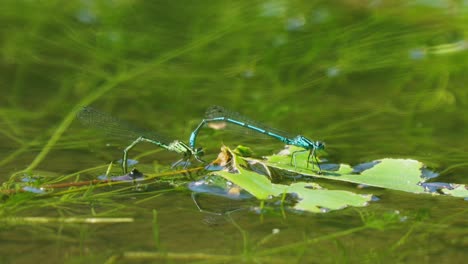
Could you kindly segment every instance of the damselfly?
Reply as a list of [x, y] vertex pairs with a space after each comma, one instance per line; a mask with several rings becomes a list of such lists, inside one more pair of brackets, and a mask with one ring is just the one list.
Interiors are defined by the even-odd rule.
[[77, 113], [77, 118], [85, 125], [102, 131], [110, 135], [133, 140], [131, 144], [125, 148], [123, 152], [122, 165], [123, 173], [126, 174], [128, 169], [127, 159], [128, 161], [128, 153], [134, 146], [140, 142], [148, 142], [156, 145], [168, 150], [183, 154], [185, 156], [182, 159], [173, 164], [173, 166], [178, 166], [181, 162], [186, 161], [193, 155], [198, 161], [202, 162], [199, 156], [202, 156], [203, 152], [201, 148], [197, 149], [192, 148], [183, 142], [176, 140], [171, 140], [158, 134], [148, 131], [139, 129], [119, 119], [108, 114], [87, 106], [81, 108]]
[[195, 150], [196, 138], [201, 128], [207, 123], [222, 122], [226, 122], [234, 124], [277, 139], [288, 145], [292, 145], [304, 148], [304, 150], [296, 151], [292, 153], [291, 164], [292, 165], [294, 161], [294, 166], [296, 166], [296, 155], [302, 152], [310, 151], [307, 160], [307, 168], [310, 162], [310, 158], [313, 157], [321, 173], [321, 169], [315, 151], [324, 149], [325, 145], [323, 142], [311, 140], [301, 135], [294, 136], [276, 129], [270, 128], [260, 123], [243, 116], [241, 114], [227, 110], [219, 106], [213, 106], [208, 108], [206, 112], [205, 117], [192, 133], [189, 142], [191, 148]]

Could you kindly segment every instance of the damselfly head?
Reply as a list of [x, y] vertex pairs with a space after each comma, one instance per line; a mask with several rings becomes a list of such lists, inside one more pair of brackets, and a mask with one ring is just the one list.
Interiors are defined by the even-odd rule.
[[316, 141], [315, 144], [315, 149], [318, 150], [323, 150], [325, 148], [325, 144], [324, 142]]
[[202, 156], [204, 155], [204, 151], [203, 148], [199, 147], [200, 148], [196, 148], [193, 154], [197, 156]]

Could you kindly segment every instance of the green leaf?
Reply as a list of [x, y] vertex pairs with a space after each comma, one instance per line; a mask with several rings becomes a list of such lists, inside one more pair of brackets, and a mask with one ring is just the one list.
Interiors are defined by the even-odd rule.
[[311, 183], [298, 182], [285, 187], [285, 192], [290, 193], [295, 193], [299, 196], [300, 200], [294, 207], [295, 209], [313, 212], [325, 212], [329, 210], [337, 210], [342, 209], [348, 206], [362, 207], [367, 205], [372, 198], [372, 195], [361, 195], [347, 191], [337, 190], [315, 189], [310, 189]]
[[285, 194], [296, 194], [298, 201], [295, 205], [294, 209], [312, 212], [325, 212], [331, 210], [337, 210], [352, 206], [360, 207], [365, 206], [371, 201], [372, 195], [362, 195], [346, 191], [336, 190], [328, 190], [324, 189], [315, 183], [299, 182], [288, 185], [272, 183], [269, 178], [258, 173], [245, 169], [245, 161], [231, 152], [227, 148], [225, 149], [232, 157], [231, 167], [221, 171], [214, 172], [213, 174], [218, 175], [226, 179], [239, 186], [260, 200], [265, 200]]
[[453, 189], [449, 189], [445, 188], [441, 191], [445, 194], [450, 195], [456, 197], [460, 197], [464, 198], [468, 200], [468, 186], [462, 184], [458, 184], [460, 185], [456, 185]]
[[250, 171], [238, 167], [238, 173], [234, 173], [227, 171], [219, 171], [214, 173], [228, 180], [237, 185], [257, 198], [257, 199], [264, 200], [271, 198], [272, 196], [276, 196], [280, 195], [284, 192], [284, 188], [278, 187], [277, 184], [273, 184], [266, 176]]
[[[339, 164], [337, 170], [324, 170], [319, 175], [317, 167], [311, 169], [312, 165], [307, 168], [307, 153], [296, 155], [296, 168], [291, 163], [291, 155], [288, 154], [301, 149], [294, 147], [290, 147], [287, 156], [284, 150], [278, 154], [267, 157], [266, 165], [308, 176], [332, 180], [343, 181], [370, 186], [415, 193], [421, 193], [440, 194], [433, 189], [427, 188], [424, 183], [429, 179], [424, 177], [421, 169], [425, 168], [424, 164], [416, 160], [408, 159], [396, 159], [386, 158], [370, 162], [368, 167], [361, 170], [355, 171], [359, 166], [354, 168], [347, 164]], [[449, 187], [441, 186], [435, 190], [440, 190], [443, 194], [461, 197], [468, 197], [466, 187], [463, 185], [452, 190], [449, 184], [444, 184]]]

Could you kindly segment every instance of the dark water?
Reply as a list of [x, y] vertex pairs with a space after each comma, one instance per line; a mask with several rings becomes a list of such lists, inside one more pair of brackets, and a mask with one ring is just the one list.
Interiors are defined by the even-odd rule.
[[[327, 143], [328, 161], [355, 164], [388, 157], [417, 159], [441, 174], [436, 181], [468, 183], [468, 114], [468, 91], [465, 86], [468, 56], [467, 28], [468, 4], [463, 2], [415, 1], [408, 4], [351, 1], [327, 2], [244, 1], [233, 3], [98, 1], [41, 2], [25, 1], [6, 1], [0, 12], [1, 29], [0, 84], [0, 178], [2, 182], [15, 181], [27, 173], [52, 179], [97, 166], [103, 167], [79, 174], [79, 180], [92, 179], [105, 172], [108, 162], [119, 159], [127, 142], [115, 141], [87, 129], [74, 120], [73, 110], [80, 105], [91, 105], [140, 126], [186, 141], [210, 104], [222, 105], [280, 129], [300, 133]], [[441, 262], [462, 263], [468, 256], [467, 202], [462, 199], [410, 194], [391, 190], [365, 189], [381, 199], [364, 208], [350, 208], [325, 214], [312, 214], [275, 210], [260, 215], [255, 209], [261, 204], [257, 201], [234, 202], [226, 199], [203, 197], [203, 203], [218, 210], [243, 208], [228, 215], [215, 215], [198, 211], [185, 184], [174, 190], [171, 181], [153, 183], [146, 192], [111, 187], [94, 191], [69, 193], [46, 198], [31, 198], [23, 195], [4, 197], [0, 206], [0, 219], [5, 222], [0, 229], [0, 263], [54, 262], [59, 263], [102, 263], [112, 256], [124, 255], [117, 263], [151, 263], [162, 259], [168, 262], [297, 262], [304, 263], [355, 262], [382, 263]], [[254, 139], [235, 133], [221, 133], [205, 130], [199, 139], [208, 160], [215, 158], [222, 144], [234, 147], [239, 144], [249, 145], [257, 155], [272, 154], [283, 147], [275, 141]], [[12, 217], [131, 217], [134, 223], [105, 224], [23, 223], [11, 221]], [[180, 156], [158, 149], [140, 160], [139, 168], [144, 174], [166, 169]], [[129, 257], [129, 252], [161, 253], [164, 259]], [[153, 150], [153, 146], [141, 145], [130, 152], [131, 159]], [[326, 187], [358, 191], [354, 185], [329, 183]], [[153, 210], [157, 210], [157, 224], [154, 224]], [[78, 180], [76, 174], [66, 181]]]

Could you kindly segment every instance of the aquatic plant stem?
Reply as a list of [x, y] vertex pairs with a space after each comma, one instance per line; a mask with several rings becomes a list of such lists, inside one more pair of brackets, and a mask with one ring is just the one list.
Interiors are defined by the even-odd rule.
[[264, 250], [257, 253], [256, 256], [263, 256], [281, 253], [282, 252], [300, 247], [300, 246], [307, 245], [315, 243], [326, 240], [336, 239], [336, 238], [349, 235], [358, 232], [368, 229], [369, 227], [365, 225], [354, 228], [348, 229], [343, 231], [330, 234], [310, 239], [307, 239], [303, 241], [295, 243], [288, 244], [284, 246], [280, 246], [275, 248], [269, 249]]
[[160, 248], [160, 244], [159, 227], [158, 218], [158, 214], [156, 209], [153, 209], [153, 237], [155, 245], [156, 250]]

